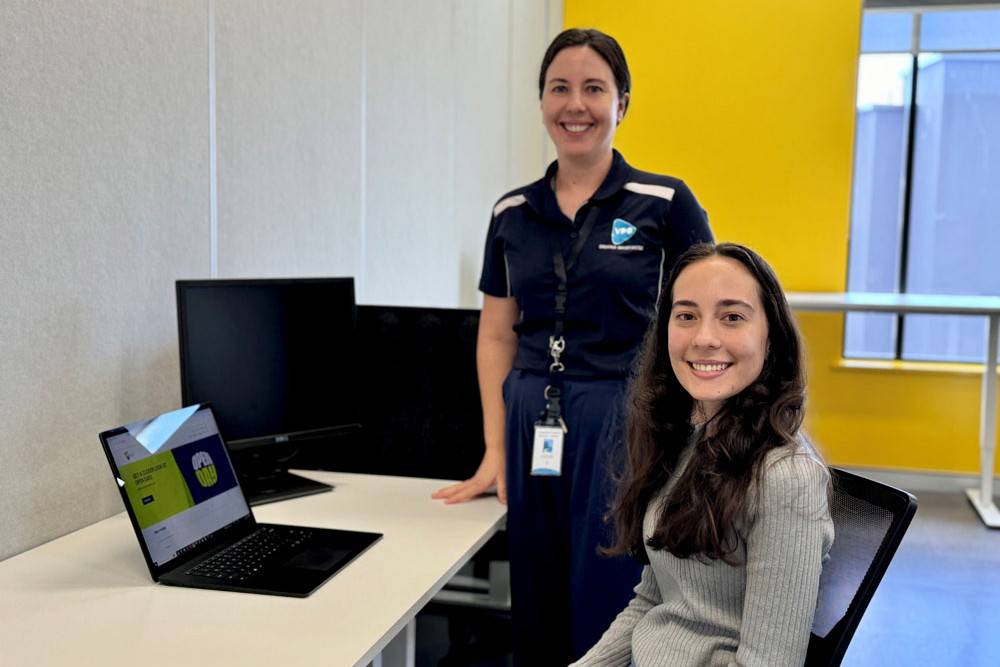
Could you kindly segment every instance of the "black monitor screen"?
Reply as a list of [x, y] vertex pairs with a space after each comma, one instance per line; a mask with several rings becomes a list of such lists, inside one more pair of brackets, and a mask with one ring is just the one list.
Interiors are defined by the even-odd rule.
[[319, 279], [279, 279], [176, 281], [182, 397], [184, 406], [202, 402], [212, 402], [222, 432], [233, 450], [261, 444], [288, 442], [322, 436], [359, 421], [354, 389], [355, 373], [355, 306], [353, 278], [327, 278]]

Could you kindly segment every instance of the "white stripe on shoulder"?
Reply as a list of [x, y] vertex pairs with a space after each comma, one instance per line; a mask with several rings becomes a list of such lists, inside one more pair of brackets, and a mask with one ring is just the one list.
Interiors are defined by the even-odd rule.
[[663, 288], [663, 284], [666, 258], [666, 248], [661, 248], [661, 258], [658, 277], [655, 292], [657, 296], [657, 305], [659, 301], [659, 295]]
[[513, 296], [512, 291], [511, 285], [510, 270], [509, 261], [506, 252], [503, 253], [506, 278], [506, 296], [509, 297]]
[[511, 207], [518, 206], [526, 202], [526, 197], [522, 193], [505, 198], [496, 204], [493, 210], [494, 217]]
[[667, 186], [651, 184], [646, 184], [633, 182], [629, 182], [624, 185], [624, 189], [640, 194], [648, 195], [662, 198], [668, 201], [672, 201], [676, 189]]

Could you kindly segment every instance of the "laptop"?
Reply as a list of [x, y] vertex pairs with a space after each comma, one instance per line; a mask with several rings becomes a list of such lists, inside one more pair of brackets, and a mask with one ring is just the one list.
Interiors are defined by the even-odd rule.
[[298, 597], [306, 597], [381, 538], [382, 534], [258, 523], [241, 488], [210, 404], [199, 404], [107, 431], [99, 436], [153, 580], [168, 585]]

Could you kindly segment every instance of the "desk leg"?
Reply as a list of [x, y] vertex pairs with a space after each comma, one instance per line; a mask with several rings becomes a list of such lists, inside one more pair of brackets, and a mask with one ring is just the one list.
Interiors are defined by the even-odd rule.
[[968, 489], [966, 493], [985, 525], [992, 528], [1000, 528], [1000, 513], [993, 500], [993, 481], [994, 457], [997, 435], [997, 350], [1000, 333], [1000, 313], [988, 316], [988, 328], [985, 366], [982, 384], [981, 401], [980, 447], [981, 453], [981, 476], [979, 489]]
[[415, 619], [411, 619], [407, 625], [393, 638], [372, 663], [372, 667], [415, 667]]

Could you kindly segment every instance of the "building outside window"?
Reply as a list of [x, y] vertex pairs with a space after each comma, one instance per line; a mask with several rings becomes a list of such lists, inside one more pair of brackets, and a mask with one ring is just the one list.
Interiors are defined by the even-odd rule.
[[[1000, 296], [1000, 3], [985, 8], [912, 11], [866, 10], [863, 18], [859, 71], [848, 277], [848, 291]], [[985, 325], [982, 317], [849, 313], [845, 320], [844, 357], [963, 362], [983, 362]]]

